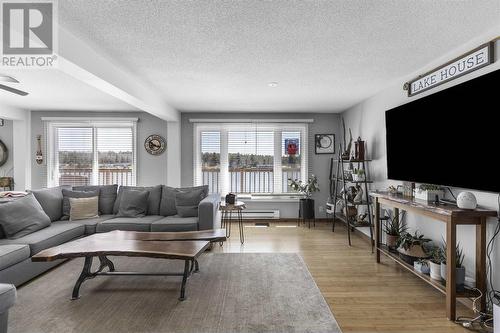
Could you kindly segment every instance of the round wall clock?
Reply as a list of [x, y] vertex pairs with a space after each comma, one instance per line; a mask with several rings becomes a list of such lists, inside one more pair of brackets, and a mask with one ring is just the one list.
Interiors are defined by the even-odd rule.
[[152, 155], [159, 155], [163, 153], [165, 151], [166, 147], [166, 141], [162, 136], [158, 135], [151, 135], [146, 138], [146, 139], [144, 143], [144, 146], [147, 152]]

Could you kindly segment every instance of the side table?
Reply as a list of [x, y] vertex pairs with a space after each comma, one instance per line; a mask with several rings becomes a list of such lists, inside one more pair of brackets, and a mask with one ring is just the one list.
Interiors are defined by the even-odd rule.
[[236, 214], [239, 227], [240, 239], [242, 245], [244, 242], [244, 231], [242, 215], [242, 211], [246, 208], [246, 204], [241, 201], [237, 201], [233, 204], [221, 203], [219, 209], [222, 213], [221, 220], [222, 228], [226, 227], [226, 237], [229, 238], [231, 234], [231, 227], [232, 215], [234, 211]]

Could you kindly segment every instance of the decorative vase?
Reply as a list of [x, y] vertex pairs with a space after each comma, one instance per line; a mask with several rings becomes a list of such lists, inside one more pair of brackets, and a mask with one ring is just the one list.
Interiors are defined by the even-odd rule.
[[[459, 267], [461, 268], [456, 268], [455, 278], [456, 286], [457, 290], [462, 290], [464, 289], [465, 281], [465, 276], [466, 270], [465, 272], [465, 267]], [[446, 263], [441, 263], [440, 272], [441, 278], [446, 281], [447, 265]]]
[[414, 269], [418, 272], [422, 273], [423, 274], [429, 274], [430, 270], [428, 264], [424, 264], [420, 261], [415, 261], [414, 264]]
[[472, 210], [477, 208], [477, 200], [475, 196], [470, 192], [462, 192], [458, 195], [457, 200], [457, 204], [458, 208]]
[[425, 190], [421, 190], [417, 188], [413, 191], [415, 200], [416, 199], [426, 201], [428, 202], [432, 202], [436, 200], [436, 195], [439, 199], [444, 197], [444, 192], [440, 190], [431, 190], [433, 191]]
[[365, 180], [365, 175], [363, 174], [353, 174], [352, 177], [353, 181], [356, 182], [361, 182]]
[[430, 277], [435, 280], [441, 281], [441, 264], [437, 264], [431, 261], [429, 261], [430, 271]]
[[315, 215], [314, 208], [314, 200], [309, 198], [303, 198], [299, 200], [299, 218], [304, 219], [314, 219]]

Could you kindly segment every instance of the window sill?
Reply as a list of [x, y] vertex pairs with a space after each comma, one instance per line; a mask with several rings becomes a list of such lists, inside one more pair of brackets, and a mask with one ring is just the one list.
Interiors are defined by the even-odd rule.
[[285, 202], [295, 203], [299, 202], [300, 196], [292, 195], [254, 195], [244, 194], [240, 194], [236, 196], [238, 200], [239, 200], [251, 202], [268, 202], [287, 203]]

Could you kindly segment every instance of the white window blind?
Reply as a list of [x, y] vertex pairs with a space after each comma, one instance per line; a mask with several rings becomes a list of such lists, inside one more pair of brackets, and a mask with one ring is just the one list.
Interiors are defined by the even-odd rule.
[[[261, 193], [283, 193], [290, 192], [288, 185], [288, 178], [303, 179], [307, 177], [307, 124], [289, 124], [209, 123], [196, 123], [194, 133], [194, 185], [208, 185], [210, 192]], [[287, 143], [291, 148], [287, 150]]]
[[47, 121], [47, 127], [48, 143], [47, 186], [70, 185], [74, 186], [83, 185], [108, 185], [112, 184], [127, 185], [136, 185], [136, 153], [135, 148], [136, 126], [135, 121], [100, 122], [86, 121], [75, 122], [53, 121]]

